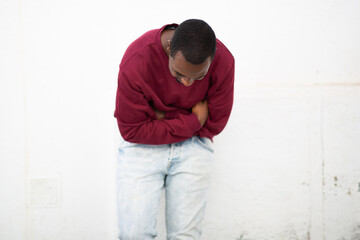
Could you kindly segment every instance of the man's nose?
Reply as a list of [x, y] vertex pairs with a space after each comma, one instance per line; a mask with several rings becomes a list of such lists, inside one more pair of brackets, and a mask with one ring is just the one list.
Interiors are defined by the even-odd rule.
[[186, 86], [190, 86], [192, 83], [193, 82], [190, 78], [186, 77], [182, 77], [181, 79], [183, 84]]

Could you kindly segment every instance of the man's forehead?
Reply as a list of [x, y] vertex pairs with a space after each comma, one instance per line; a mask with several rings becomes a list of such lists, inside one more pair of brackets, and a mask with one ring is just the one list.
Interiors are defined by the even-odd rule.
[[175, 55], [172, 62], [172, 66], [174, 70], [175, 71], [180, 74], [184, 76], [194, 78], [199, 77], [203, 77], [207, 72], [209, 68], [210, 64], [210, 56], [204, 63], [196, 65], [192, 64], [186, 60], [180, 51], [178, 51]]

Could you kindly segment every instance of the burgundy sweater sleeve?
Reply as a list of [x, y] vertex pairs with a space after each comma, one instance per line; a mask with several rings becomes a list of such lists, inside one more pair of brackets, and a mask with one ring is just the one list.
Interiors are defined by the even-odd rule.
[[124, 140], [135, 143], [150, 144], [168, 144], [182, 141], [194, 136], [197, 131], [200, 130], [201, 126], [195, 114], [191, 113], [186, 114], [177, 112], [176, 114], [171, 113], [166, 115], [167, 119], [158, 120], [154, 111], [149, 102], [145, 97], [137, 81], [134, 81], [134, 78], [140, 79], [141, 75], [132, 75], [131, 77], [122, 72], [120, 68], [119, 74], [115, 116], [117, 119], [119, 130]]
[[214, 86], [209, 89], [208, 96], [208, 103], [209, 115], [205, 125], [201, 128], [197, 134], [201, 137], [208, 137], [211, 139], [216, 135], [218, 135], [225, 127], [229, 119], [233, 104], [234, 84], [234, 61], [233, 64], [229, 71], [226, 73], [224, 79], [221, 81], [219, 81], [219, 84]]

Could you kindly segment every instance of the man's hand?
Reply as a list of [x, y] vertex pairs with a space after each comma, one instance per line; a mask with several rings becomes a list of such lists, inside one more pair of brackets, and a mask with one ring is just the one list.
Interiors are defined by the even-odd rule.
[[208, 107], [207, 100], [205, 100], [198, 103], [192, 107], [192, 111], [197, 117], [202, 127], [204, 125], [208, 117]]
[[153, 108], [154, 110], [158, 120], [164, 119], [165, 117], [165, 112], [159, 110], [154, 107]]

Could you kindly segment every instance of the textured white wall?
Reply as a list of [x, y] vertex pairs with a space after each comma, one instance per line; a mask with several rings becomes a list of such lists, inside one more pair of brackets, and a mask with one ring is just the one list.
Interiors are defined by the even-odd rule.
[[[114, 1], [53, 0], [13, 1], [0, 1], [0, 239], [13, 240], [116, 239], [115, 170], [116, 147], [119, 135], [113, 114], [119, 62], [127, 46], [145, 31], [173, 22], [179, 23], [188, 18], [203, 18], [213, 27], [217, 35], [234, 54], [236, 61], [235, 101], [232, 116], [225, 131], [215, 138], [216, 156], [203, 232], [203, 240], [360, 240], [360, 0], [332, 1], [325, 0], [287, 1], [282, 0], [228, 1]], [[163, 200], [159, 213], [159, 240], [165, 239]]]

